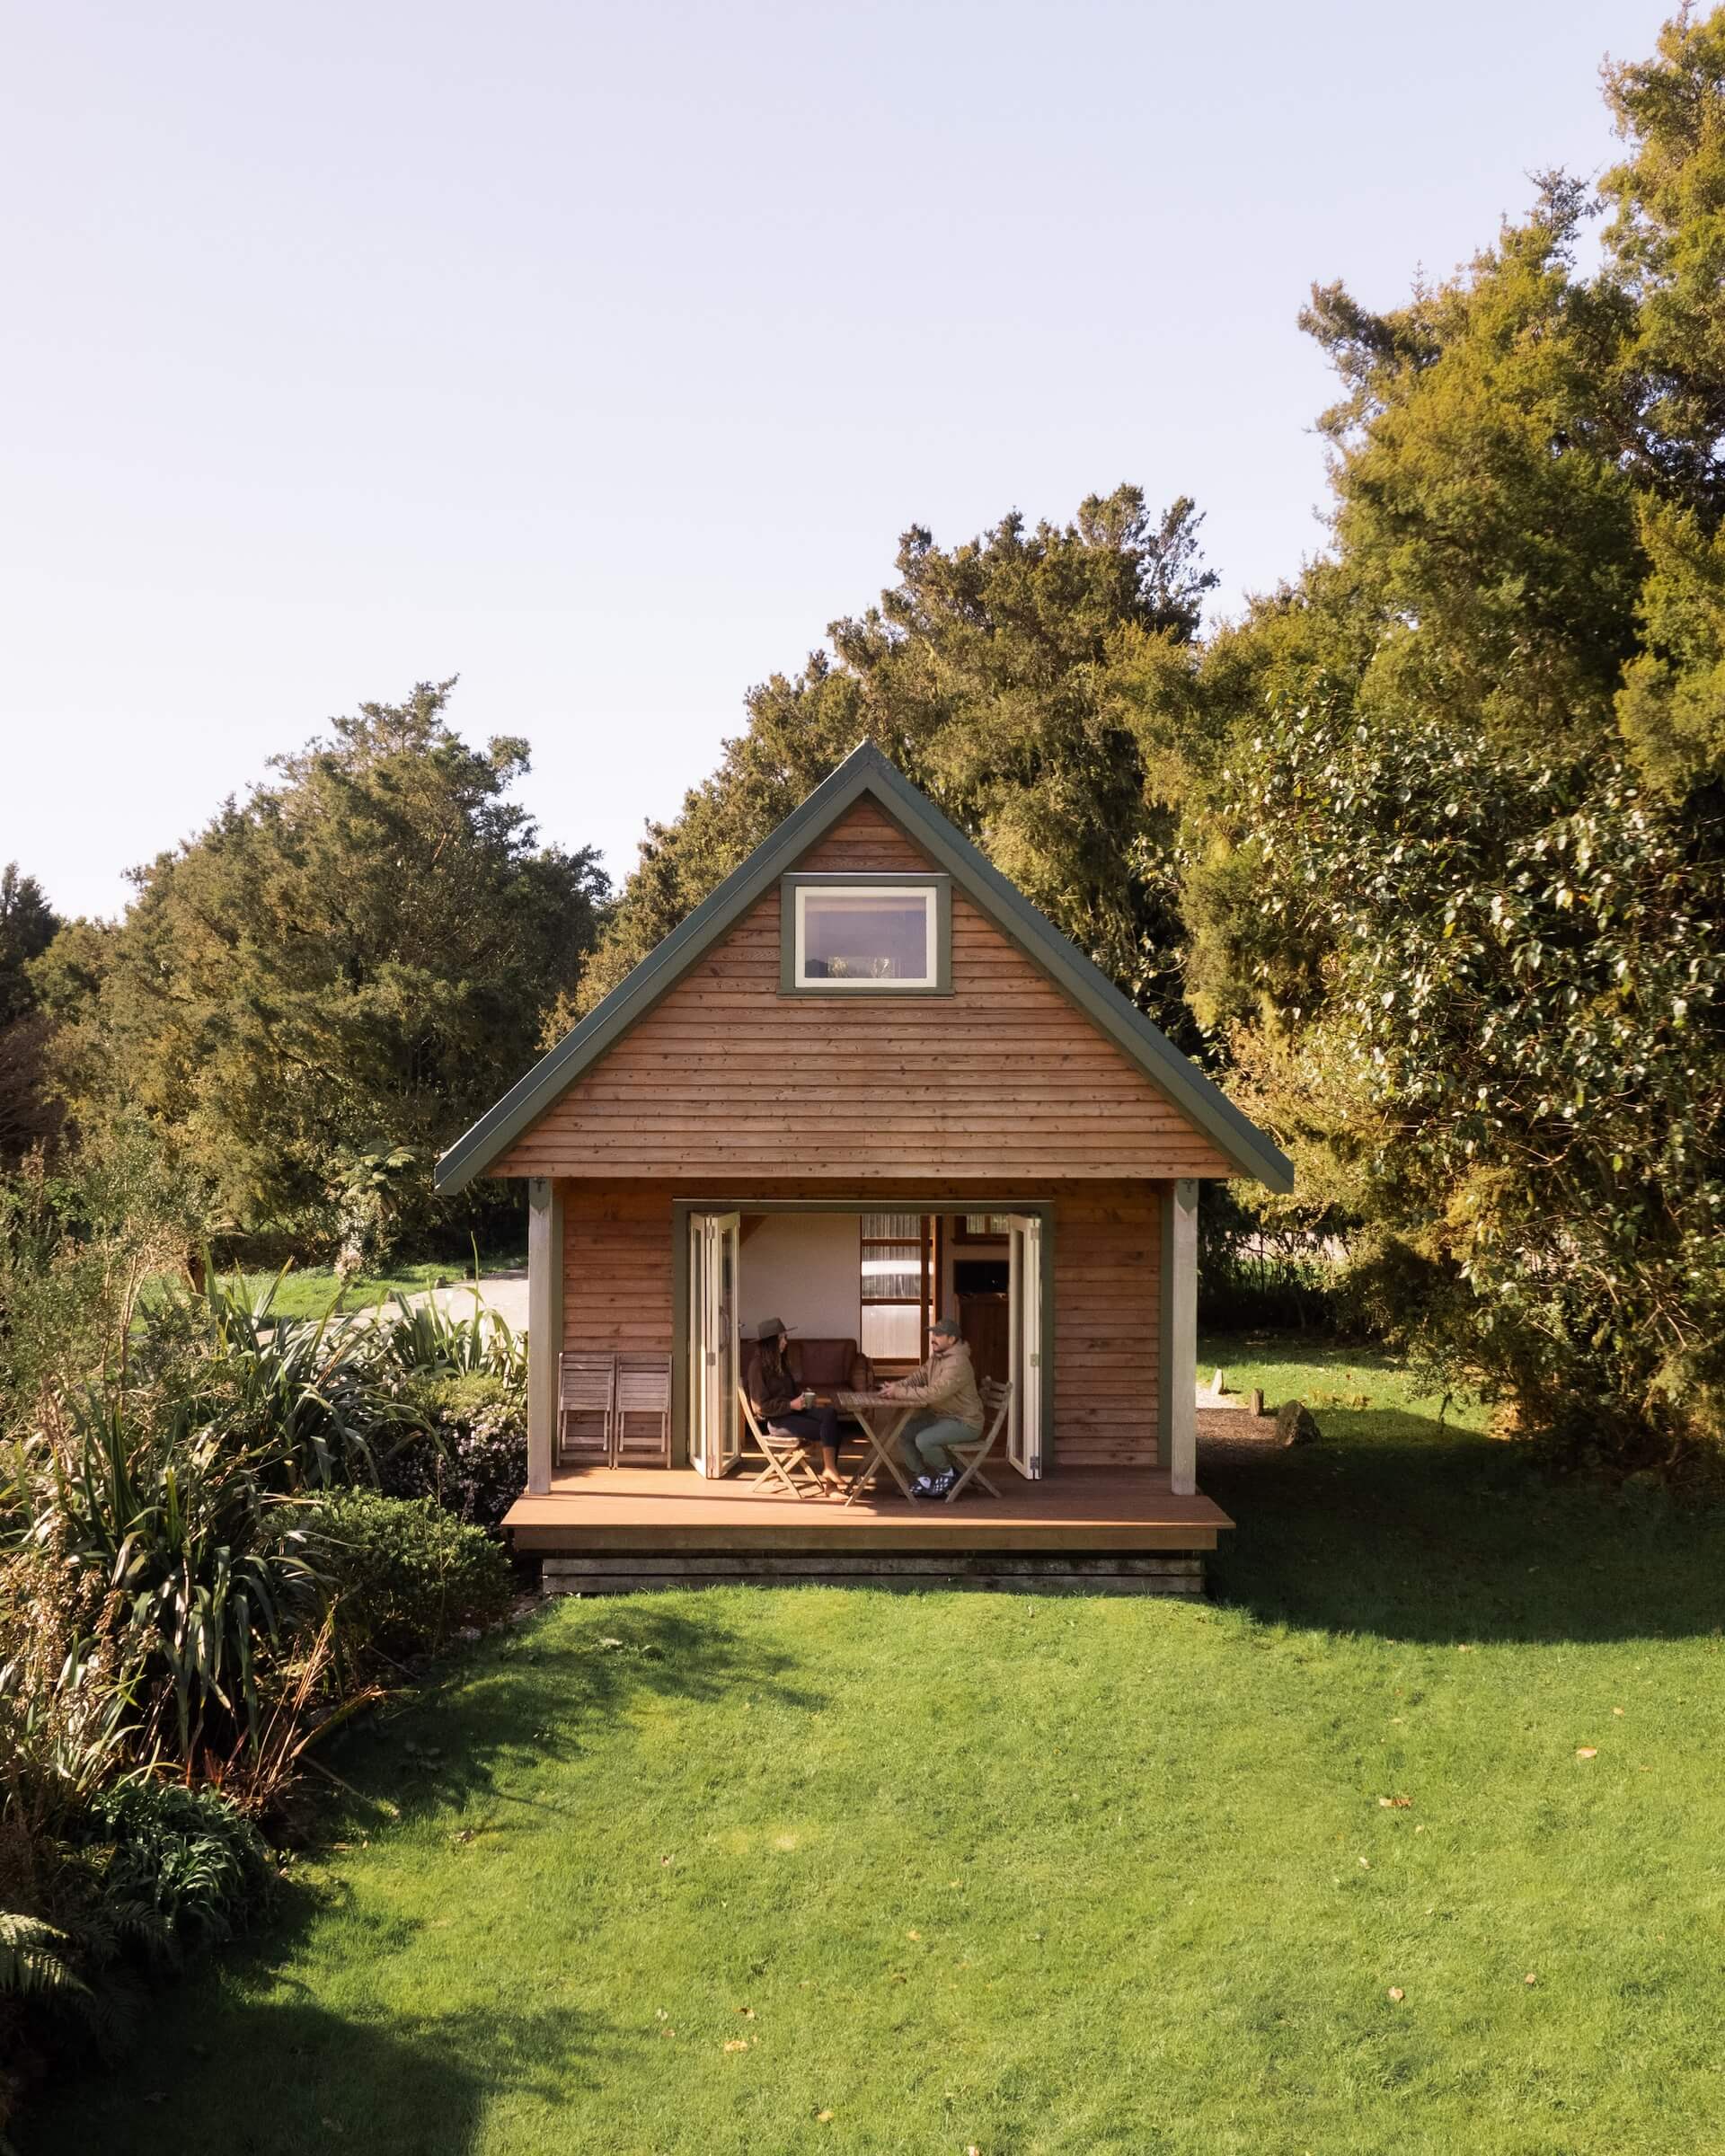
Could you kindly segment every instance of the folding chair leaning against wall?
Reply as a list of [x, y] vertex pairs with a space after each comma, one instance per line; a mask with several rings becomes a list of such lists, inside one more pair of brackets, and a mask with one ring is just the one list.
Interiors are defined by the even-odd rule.
[[616, 1358], [616, 1386], [612, 1459], [615, 1466], [668, 1467], [670, 1460], [671, 1359], [668, 1355], [619, 1353]]
[[616, 1358], [612, 1353], [566, 1351], [560, 1357], [556, 1459], [562, 1464], [610, 1464], [614, 1457]]

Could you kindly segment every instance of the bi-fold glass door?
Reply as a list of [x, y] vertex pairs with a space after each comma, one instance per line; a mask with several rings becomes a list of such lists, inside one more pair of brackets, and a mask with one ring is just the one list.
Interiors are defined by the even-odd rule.
[[1007, 1453], [1011, 1464], [1028, 1479], [1039, 1479], [1042, 1473], [1044, 1312], [1042, 1285], [1042, 1220], [1035, 1215], [1009, 1215], [1009, 1259], [1010, 1370], [1013, 1392], [1008, 1418]]
[[731, 1213], [692, 1214], [689, 1217], [689, 1330], [688, 1417], [691, 1462], [705, 1476], [717, 1478], [734, 1467], [740, 1454], [740, 1423], [736, 1393], [740, 1376], [739, 1295], [740, 1215]]

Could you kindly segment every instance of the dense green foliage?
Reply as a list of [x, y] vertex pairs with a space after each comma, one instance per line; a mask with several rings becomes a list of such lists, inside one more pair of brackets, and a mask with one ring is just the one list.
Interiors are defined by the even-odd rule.
[[49, 948], [61, 924], [34, 877], [22, 874], [15, 862], [0, 870], [0, 1030], [7, 1027], [35, 1006], [37, 999], [29, 971], [31, 963]]
[[354, 1488], [332, 1495], [317, 1507], [314, 1524], [332, 1593], [341, 1598], [344, 1646], [358, 1657], [374, 1649], [394, 1656], [435, 1650], [460, 1629], [494, 1621], [506, 1609], [514, 1584], [501, 1545], [480, 1529], [462, 1522], [430, 1498], [394, 1498]]
[[52, 1138], [59, 1126], [59, 1110], [49, 1088], [47, 1053], [50, 1025], [40, 1010], [31, 965], [48, 949], [61, 924], [36, 880], [10, 862], [0, 873], [0, 1171], [15, 1163], [34, 1145]]
[[1315, 292], [1308, 322], [1340, 370], [1345, 395], [1324, 421], [1336, 446], [1334, 556], [1217, 645], [1206, 674], [1237, 706], [1189, 832], [1190, 987], [1200, 1016], [1229, 1033], [1241, 1091], [1295, 1146], [1305, 1206], [1354, 1223], [1368, 1303], [1451, 1383], [1482, 1383], [1528, 1428], [1630, 1462], [1725, 1436], [1725, 671], [1720, 667], [1725, 505], [1725, 11], [1669, 26], [1654, 63], [1610, 70], [1606, 90], [1629, 154], [1597, 190], [1611, 216], [1597, 268], [1577, 266], [1588, 191], [1562, 178], [1464, 274], [1377, 315], [1335, 286]]
[[93, 1838], [81, 1854], [100, 1866], [110, 1904], [130, 1904], [148, 1911], [158, 1926], [155, 1942], [159, 1957], [172, 1964], [199, 1946], [224, 1941], [244, 1929], [252, 1915], [269, 1900], [275, 1879], [266, 1846], [254, 1825], [212, 1789], [150, 1780], [129, 1780], [102, 1791], [93, 1798], [87, 1816]]
[[331, 1755], [356, 1797], [296, 1869], [303, 1916], [262, 1956], [212, 1969], [165, 2006], [150, 2055], [66, 2091], [40, 2124], [42, 2151], [128, 2134], [138, 2156], [216, 2144], [249, 2104], [258, 2156], [357, 2140], [438, 2156], [541, 2156], [589, 2147], [632, 2156], [986, 2151], [1050, 2156], [1597, 2156], [1713, 2149], [1725, 2133], [1716, 2031], [1725, 1788], [1719, 1776], [1721, 1521], [1587, 1480], [1566, 1485], [1411, 1389], [1391, 1361], [1207, 1341], [1234, 1382], [1318, 1400], [1323, 1443], [1202, 1471], [1243, 1526], [1219, 1565], [1220, 1606], [1139, 1598], [750, 1588], [559, 1603], [487, 1641], [433, 1699]]
[[427, 1372], [409, 1380], [405, 1398], [424, 1430], [423, 1439], [400, 1449], [382, 1469], [381, 1486], [393, 1496], [433, 1498], [460, 1520], [496, 1530], [526, 1485], [527, 1469], [524, 1373], [471, 1367], [461, 1371]]
[[396, 1308], [340, 1320], [279, 1316], [272, 1283], [190, 1285], [185, 1194], [151, 1134], [120, 1124], [13, 1178], [0, 1203], [0, 2134], [17, 2062], [122, 2031], [135, 1975], [240, 1929], [266, 1881], [254, 1820], [278, 1815], [311, 1747], [399, 1674], [391, 1661], [435, 1650], [454, 1628], [495, 1616], [510, 1581], [500, 1546], [431, 1501], [375, 1495], [376, 1480], [394, 1476], [482, 1515], [498, 1473], [522, 1474], [522, 1356], [509, 1328]]
[[447, 724], [450, 684], [420, 685], [403, 705], [368, 704], [299, 754], [274, 759], [275, 778], [224, 808], [200, 835], [136, 872], [137, 897], [118, 926], [77, 923], [62, 932], [34, 972], [59, 1026], [54, 1058], [81, 1121], [102, 1124], [119, 1109], [137, 1109], [209, 1187], [212, 1232], [275, 1232], [304, 1251], [340, 1250], [354, 1268], [442, 1215], [430, 1195], [429, 1164], [529, 1060], [545, 1007], [576, 982], [606, 886], [590, 852], [541, 848], [527, 814], [506, 796], [527, 766], [526, 743], [509, 737], [473, 750]]
[[[590, 1002], [678, 919], [864, 734], [871, 734], [1180, 1044], [1199, 1054], [1297, 1157], [1293, 1203], [1212, 1197], [1205, 1250], [1225, 1294], [1274, 1258], [1282, 1305], [1304, 1302], [1312, 1254], [1349, 1251], [1347, 1308], [1413, 1348], [1446, 1384], [1482, 1388], [1526, 1430], [1632, 1465], [1725, 1436], [1725, 1005], [1720, 1002], [1725, 844], [1725, 9], [1671, 23], [1653, 60], [1606, 75], [1624, 157], [1593, 190], [1557, 173], [1467, 270], [1379, 314], [1336, 283], [1315, 288], [1305, 323], [1337, 367], [1341, 395], [1321, 422], [1333, 445], [1333, 547], [1298, 579], [1200, 644], [1191, 504], [1153, 522], [1135, 489], [1085, 502], [1075, 526], [1027, 531], [1019, 517], [950, 551], [913, 530], [879, 608], [831, 625], [831, 650], [749, 694], [748, 730], [673, 826], [653, 832], [581, 990]], [[1580, 267], [1583, 227], [1605, 217], [1597, 261]]]

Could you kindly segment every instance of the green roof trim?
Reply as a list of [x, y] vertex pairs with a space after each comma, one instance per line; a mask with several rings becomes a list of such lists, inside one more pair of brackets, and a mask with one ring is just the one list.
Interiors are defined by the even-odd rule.
[[613, 1046], [856, 801], [871, 796], [974, 902], [1210, 1140], [1240, 1173], [1280, 1192], [1293, 1188], [1293, 1166], [1277, 1146], [1186, 1056], [870, 742], [863, 742], [600, 1003], [440, 1157], [434, 1180], [440, 1191], [454, 1191], [492, 1165], [569, 1086]]

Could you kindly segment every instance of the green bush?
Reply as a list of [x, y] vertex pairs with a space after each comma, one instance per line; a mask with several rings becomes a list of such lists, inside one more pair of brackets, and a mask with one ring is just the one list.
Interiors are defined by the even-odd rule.
[[144, 1932], [163, 1959], [176, 1960], [188, 1949], [232, 1938], [267, 1902], [275, 1879], [266, 1849], [255, 1827], [215, 1789], [149, 1780], [125, 1783], [97, 1794], [90, 1807], [90, 1825], [100, 1839], [93, 1850], [100, 1872], [102, 1904], [112, 1911], [148, 1911], [156, 1922]]
[[456, 1375], [422, 1375], [409, 1380], [404, 1396], [423, 1428], [418, 1440], [400, 1447], [380, 1471], [383, 1490], [396, 1497], [429, 1497], [471, 1524], [495, 1530], [526, 1483], [526, 1386], [518, 1380], [476, 1371]]
[[458, 1628], [495, 1621], [508, 1607], [513, 1579], [503, 1548], [482, 1531], [461, 1522], [431, 1498], [394, 1498], [359, 1489], [335, 1494], [320, 1507], [316, 1522], [322, 1569], [329, 1579], [336, 1607], [336, 1639], [341, 1653], [358, 1660], [372, 1650], [391, 1656], [434, 1651]]

